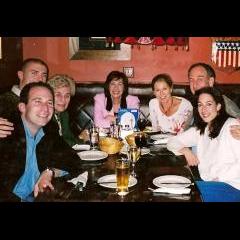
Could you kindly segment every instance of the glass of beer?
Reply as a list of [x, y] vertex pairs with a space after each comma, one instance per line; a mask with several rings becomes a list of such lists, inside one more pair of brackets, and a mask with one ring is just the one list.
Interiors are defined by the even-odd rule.
[[117, 191], [118, 195], [123, 196], [125, 196], [127, 193], [128, 195], [128, 188], [130, 172], [130, 164], [129, 160], [125, 159], [117, 159], [116, 162], [116, 169], [117, 187]]

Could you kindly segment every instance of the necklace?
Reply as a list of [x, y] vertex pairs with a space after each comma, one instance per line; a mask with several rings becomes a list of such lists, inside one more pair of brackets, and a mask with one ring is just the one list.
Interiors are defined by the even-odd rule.
[[166, 115], [168, 116], [170, 111], [171, 111], [171, 109], [173, 105], [173, 98], [171, 97], [170, 103], [168, 107], [164, 108], [162, 104], [160, 102], [160, 107], [162, 112]]

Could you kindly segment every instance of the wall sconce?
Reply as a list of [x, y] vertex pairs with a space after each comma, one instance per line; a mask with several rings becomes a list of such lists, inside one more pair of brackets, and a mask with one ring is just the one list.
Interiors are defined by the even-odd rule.
[[128, 78], [133, 78], [134, 76], [134, 67], [123, 67], [123, 71]]

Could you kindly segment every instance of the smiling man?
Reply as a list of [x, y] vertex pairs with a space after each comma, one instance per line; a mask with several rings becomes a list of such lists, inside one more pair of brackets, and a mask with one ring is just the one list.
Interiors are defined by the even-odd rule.
[[[191, 91], [194, 96], [196, 91], [205, 87], [214, 87], [215, 83], [216, 75], [214, 69], [209, 65], [205, 63], [200, 62], [192, 65], [190, 67], [188, 71], [188, 77]], [[225, 104], [226, 108], [226, 112], [231, 116], [240, 119], [240, 110], [236, 103], [229, 98], [225, 95], [223, 95], [223, 97]], [[233, 137], [239, 140], [240, 140], [240, 126], [238, 125], [232, 125], [231, 127], [230, 125], [230, 130]]]
[[54, 94], [52, 89], [48, 84], [41, 82], [28, 83], [22, 90], [18, 106], [20, 114], [16, 111], [11, 121], [14, 123], [15, 129], [12, 135], [1, 140], [0, 145], [0, 150], [2, 157], [0, 164], [0, 177], [1, 185], [0, 200], [10, 200], [33, 201], [36, 196], [47, 188], [53, 190], [52, 179], [54, 177], [56, 168], [66, 169], [70, 173], [77, 171], [78, 156], [55, 131], [48, 123], [49, 123], [53, 115], [54, 109]]

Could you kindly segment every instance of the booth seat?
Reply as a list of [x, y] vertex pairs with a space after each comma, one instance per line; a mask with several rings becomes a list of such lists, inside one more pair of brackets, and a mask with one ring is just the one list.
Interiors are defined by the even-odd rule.
[[[72, 99], [69, 106], [69, 110], [71, 122], [71, 126], [73, 130], [73, 132], [77, 135], [85, 129], [90, 127], [93, 123], [93, 109], [94, 101], [93, 97], [98, 93], [104, 92], [103, 83], [77, 83], [76, 86], [76, 94]], [[150, 99], [154, 97], [152, 91], [151, 84], [129, 84], [129, 94], [138, 96], [140, 100], [140, 117], [149, 120], [149, 115], [148, 104]], [[222, 84], [217, 86], [223, 93], [236, 102], [240, 108], [240, 84]], [[174, 84], [173, 95], [177, 96], [184, 97], [190, 100], [192, 96], [190, 92], [189, 85]]]

